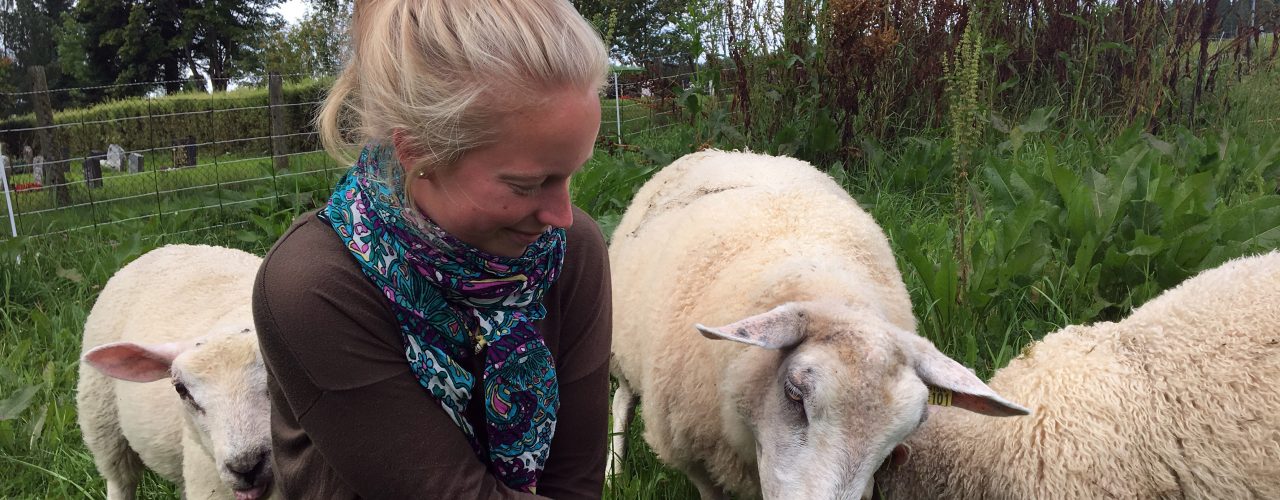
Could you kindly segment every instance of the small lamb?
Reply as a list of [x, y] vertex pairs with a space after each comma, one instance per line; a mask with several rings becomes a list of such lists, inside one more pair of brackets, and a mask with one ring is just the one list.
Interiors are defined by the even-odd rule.
[[181, 486], [185, 498], [250, 500], [268, 496], [272, 481], [269, 405], [264, 365], [259, 352], [251, 313], [250, 292], [261, 259], [243, 251], [209, 246], [172, 245], [153, 250], [121, 269], [107, 282], [86, 321], [77, 395], [78, 419], [83, 438], [107, 484], [109, 500], [133, 498], [144, 466]]
[[[662, 461], [686, 473], [704, 499], [723, 498], [727, 491], [742, 497], [834, 499], [860, 497], [880, 462], [924, 420], [930, 391], [954, 391], [954, 405], [992, 416], [1022, 415], [1026, 410], [996, 394], [964, 367], [945, 356], [917, 333], [908, 294], [883, 231], [834, 180], [800, 160], [743, 153], [707, 151], [682, 157], [641, 187], [614, 233], [610, 249], [615, 307], [611, 370], [618, 383], [613, 402], [615, 460], [624, 448], [624, 433], [637, 395], [643, 407], [646, 441]], [[692, 333], [697, 322], [728, 325], [717, 328], [697, 326], [705, 337], [733, 342], [710, 342]]]
[[1280, 498], [1280, 321], [1280, 251], [1234, 260], [1195, 276], [1139, 308], [1121, 322], [1068, 327], [1044, 337], [994, 376], [989, 386], [1029, 404], [1036, 416], [1023, 419], [980, 419], [945, 407], [934, 411], [925, 425], [906, 440], [910, 454], [900, 466], [885, 466], [876, 476], [884, 498], [1086, 499], [1103, 498]]

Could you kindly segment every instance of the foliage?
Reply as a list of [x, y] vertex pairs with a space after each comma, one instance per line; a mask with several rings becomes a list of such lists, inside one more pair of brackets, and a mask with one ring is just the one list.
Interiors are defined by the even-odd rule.
[[[229, 80], [239, 77], [254, 66], [256, 51], [250, 44], [259, 36], [281, 26], [283, 22], [268, 11], [280, 0], [132, 0], [126, 3], [115, 0], [85, 0], [76, 4], [72, 17], [81, 30], [65, 24], [67, 57], [84, 65], [84, 73], [96, 84], [153, 83], [172, 93], [184, 88], [183, 80], [189, 75], [193, 78], [209, 78], [215, 90], [226, 90]], [[145, 94], [153, 85], [134, 85], [115, 88], [113, 97]], [[204, 89], [203, 83], [196, 83], [195, 88]]]
[[[60, 22], [60, 16], [71, 8], [71, 0], [0, 0], [0, 61], [8, 61], [0, 64], [8, 67], [0, 71], [0, 92], [13, 92], [18, 89], [27, 90], [31, 85], [27, 70], [34, 66], [46, 66], [57, 61], [57, 49], [56, 28]], [[4, 96], [0, 101], [0, 118], [15, 113], [31, 112], [31, 102], [19, 96]], [[55, 68], [46, 72], [47, 83], [52, 86], [66, 85], [71, 81]]]
[[337, 75], [342, 63], [342, 48], [347, 42], [347, 30], [354, 2], [347, 0], [329, 3], [320, 2], [307, 11], [297, 24], [286, 26], [267, 35], [262, 57], [267, 70], [294, 77], [321, 78]]
[[611, 43], [611, 54], [620, 61], [632, 63], [668, 64], [685, 62], [688, 56], [678, 49], [688, 35], [683, 31], [670, 29], [684, 11], [687, 1], [669, 0], [572, 0], [574, 7], [596, 26], [597, 30], [606, 35]]
[[957, 286], [964, 289], [967, 285], [971, 266], [965, 239], [969, 214], [970, 182], [970, 166], [972, 150], [976, 147], [981, 131], [977, 120], [985, 103], [978, 102], [978, 93], [981, 70], [983, 38], [979, 14], [975, 12], [970, 15], [953, 58], [943, 60], [946, 79], [946, 88], [954, 164], [954, 175], [953, 194], [955, 201], [954, 255], [957, 263]]
[[899, 248], [907, 269], [919, 276], [922, 284], [924, 330], [938, 342], [963, 346], [970, 363], [982, 362], [974, 349], [987, 332], [1003, 333], [1021, 326], [1008, 307], [1015, 303], [1040, 311], [1041, 320], [1055, 326], [1100, 320], [1113, 320], [1198, 271], [1215, 266], [1233, 257], [1280, 247], [1280, 196], [1274, 195], [1274, 180], [1280, 172], [1280, 136], [1261, 144], [1233, 140], [1227, 131], [1213, 141], [1180, 129], [1170, 143], [1132, 127], [1107, 144], [1085, 127], [1066, 134], [1045, 129], [1041, 122], [1052, 113], [1040, 111], [1018, 126], [1025, 134], [1017, 147], [1006, 141], [986, 151], [982, 178], [985, 195], [968, 231], [973, 272], [967, 285], [957, 282], [954, 258], [931, 248], [927, 238], [939, 238], [939, 234], [922, 234], [918, 227], [902, 232]]

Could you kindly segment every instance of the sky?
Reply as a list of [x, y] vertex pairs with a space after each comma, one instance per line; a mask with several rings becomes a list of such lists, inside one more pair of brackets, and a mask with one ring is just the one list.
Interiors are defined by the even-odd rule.
[[286, 0], [273, 9], [280, 14], [291, 24], [296, 24], [301, 18], [307, 7], [307, 3], [303, 0]]

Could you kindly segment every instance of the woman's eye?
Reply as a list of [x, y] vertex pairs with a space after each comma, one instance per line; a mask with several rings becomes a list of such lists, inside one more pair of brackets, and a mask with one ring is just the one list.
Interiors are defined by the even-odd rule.
[[537, 186], [529, 186], [514, 184], [509, 184], [514, 193], [518, 195], [526, 196], [534, 194], [537, 190]]

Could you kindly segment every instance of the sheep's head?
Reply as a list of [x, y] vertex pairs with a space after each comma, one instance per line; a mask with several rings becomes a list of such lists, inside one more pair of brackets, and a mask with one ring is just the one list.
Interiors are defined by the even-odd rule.
[[926, 419], [930, 390], [951, 391], [952, 405], [992, 416], [1027, 415], [1027, 409], [1001, 398], [964, 367], [939, 352], [929, 341], [871, 314], [840, 305], [804, 302], [785, 304], [767, 312], [715, 329], [696, 325], [705, 337], [741, 342], [764, 348], [747, 354], [753, 361], [732, 364], [727, 374], [730, 395], [737, 400], [734, 407], [753, 433], [761, 491], [766, 499], [851, 499], [861, 497], [878, 465]]
[[118, 342], [96, 347], [84, 355], [84, 361], [109, 377], [132, 382], [150, 382], [168, 378], [173, 382], [173, 397], [181, 399], [187, 425], [199, 439], [200, 444], [217, 467], [220, 478], [235, 494], [237, 500], [247, 500], [268, 496], [273, 478], [270, 450], [269, 405], [265, 370], [252, 324], [222, 327], [201, 338], [192, 341], [152, 344]]

